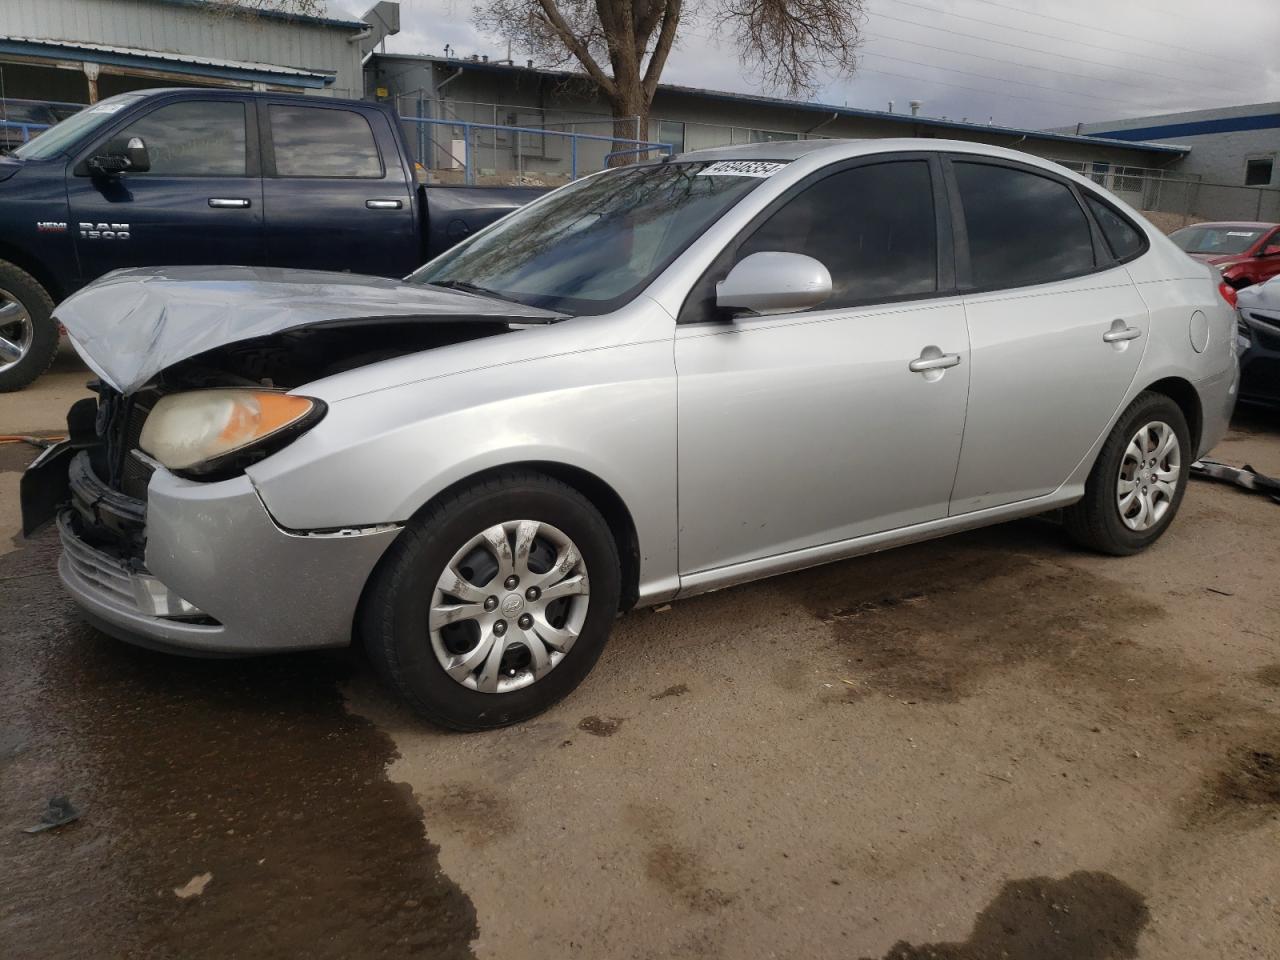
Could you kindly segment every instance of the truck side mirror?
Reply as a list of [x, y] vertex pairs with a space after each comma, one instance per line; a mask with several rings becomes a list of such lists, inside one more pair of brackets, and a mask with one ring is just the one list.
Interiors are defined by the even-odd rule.
[[116, 138], [107, 142], [99, 152], [88, 159], [86, 165], [92, 174], [102, 176], [115, 176], [125, 172], [146, 173], [150, 168], [149, 157], [145, 143], [142, 138], [134, 136], [127, 138]]

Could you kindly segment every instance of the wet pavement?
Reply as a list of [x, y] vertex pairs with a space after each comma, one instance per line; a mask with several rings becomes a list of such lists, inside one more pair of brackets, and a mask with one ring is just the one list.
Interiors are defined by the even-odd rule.
[[[626, 616], [585, 686], [548, 714], [511, 729], [461, 737], [425, 728], [379, 689], [355, 652], [237, 661], [188, 660], [127, 647], [81, 624], [56, 584], [54, 543], [13, 539], [16, 472], [35, 451], [0, 445], [0, 955], [7, 957], [858, 957], [880, 960], [1168, 960], [1280, 956], [1280, 601], [1280, 505], [1229, 488], [1195, 482], [1173, 531], [1144, 556], [1120, 560], [1075, 552], [1051, 523], [1034, 520], [877, 555]], [[1218, 456], [1280, 474], [1280, 419], [1246, 415]], [[22, 833], [60, 793], [83, 811], [76, 823], [37, 835]]]

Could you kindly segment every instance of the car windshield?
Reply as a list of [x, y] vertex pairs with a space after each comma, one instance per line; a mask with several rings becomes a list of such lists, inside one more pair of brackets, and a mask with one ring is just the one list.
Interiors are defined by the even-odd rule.
[[64, 152], [84, 135], [109, 121], [121, 110], [141, 98], [144, 94], [130, 93], [111, 97], [81, 111], [45, 131], [14, 151], [12, 155], [24, 160], [44, 160]]
[[720, 216], [783, 164], [775, 162], [703, 162], [645, 164], [603, 173], [572, 184], [515, 213], [470, 242], [440, 256], [407, 278], [412, 282], [438, 285], [484, 294], [574, 315], [607, 313], [632, 299]]
[[1265, 232], [1264, 228], [1230, 225], [1217, 226], [1191, 226], [1175, 232], [1169, 236], [1181, 249], [1191, 254], [1224, 255], [1245, 253]]

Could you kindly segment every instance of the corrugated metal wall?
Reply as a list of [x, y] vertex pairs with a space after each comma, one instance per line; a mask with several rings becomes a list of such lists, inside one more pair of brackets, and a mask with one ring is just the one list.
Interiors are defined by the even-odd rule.
[[337, 71], [335, 83], [323, 91], [329, 95], [359, 98], [363, 93], [359, 46], [346, 40], [352, 34], [347, 28], [265, 18], [248, 19], [210, 11], [195, 5], [167, 3], [162, 0], [0, 0], [0, 36], [93, 42], [192, 55]]

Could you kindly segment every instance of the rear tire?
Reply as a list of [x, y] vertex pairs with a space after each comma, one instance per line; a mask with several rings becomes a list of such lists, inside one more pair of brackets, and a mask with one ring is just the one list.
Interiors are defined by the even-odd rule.
[[[574, 488], [535, 472], [511, 470], [468, 485], [432, 502], [410, 522], [379, 564], [362, 604], [359, 628], [369, 657], [383, 681], [426, 719], [449, 730], [474, 731], [516, 723], [543, 712], [574, 690], [592, 669], [602, 650], [619, 609], [620, 561], [610, 529], [598, 510]], [[493, 546], [495, 533], [506, 540], [510, 555], [504, 560]], [[520, 548], [526, 530], [529, 547]]]
[[49, 294], [35, 278], [12, 263], [0, 259], [0, 392], [12, 392], [26, 387], [49, 368], [56, 354], [59, 339], [57, 325], [52, 319], [53, 301]]
[[1084, 498], [1064, 511], [1064, 524], [1069, 535], [1077, 544], [1113, 556], [1133, 555], [1155, 542], [1168, 529], [1182, 501], [1195, 452], [1191, 446], [1190, 432], [1180, 407], [1170, 397], [1154, 392], [1142, 392], [1118, 420], [1102, 448], [1087, 481]]

